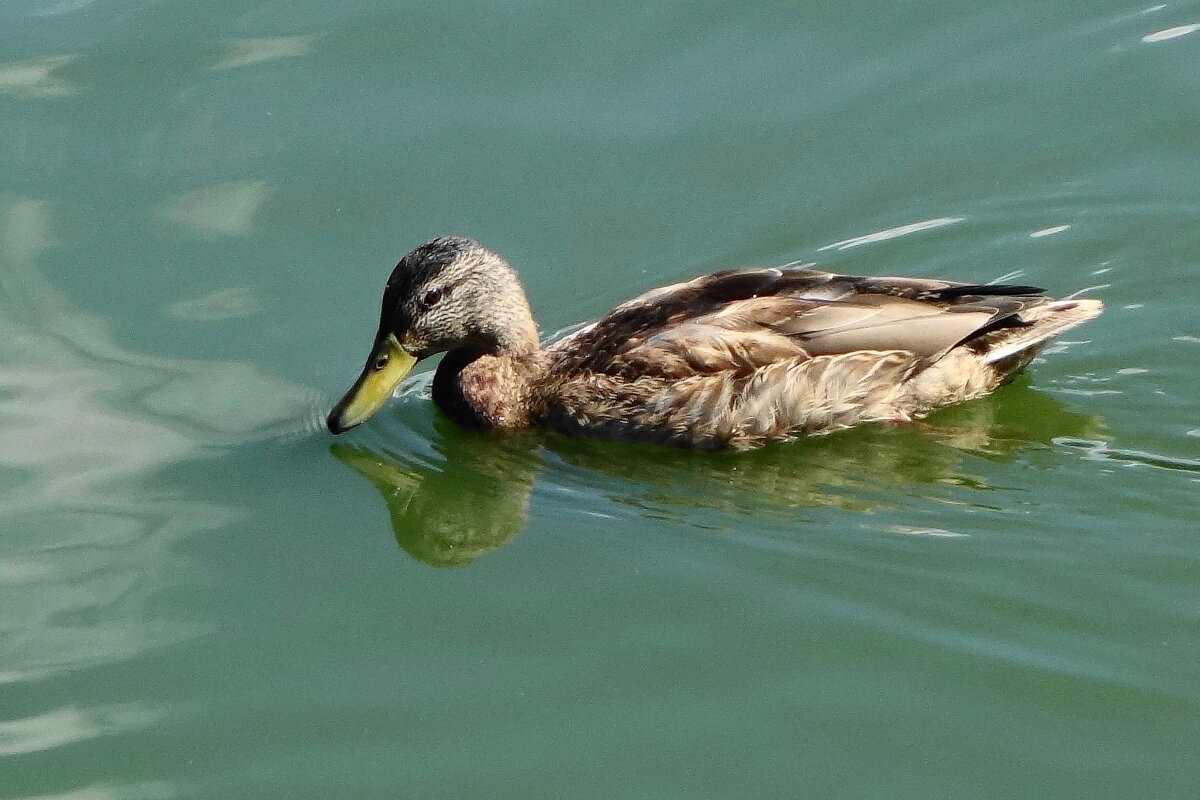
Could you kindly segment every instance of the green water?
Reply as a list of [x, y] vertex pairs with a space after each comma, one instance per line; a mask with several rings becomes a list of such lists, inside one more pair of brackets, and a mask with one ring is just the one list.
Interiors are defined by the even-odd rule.
[[[1200, 2], [703, 3], [9, 0], [0, 7], [0, 798], [122, 798], [1193, 798], [1200, 792], [1200, 414], [1200, 255]], [[514, 261], [546, 333], [595, 316], [638, 291], [721, 267], [809, 260], [839, 272], [1017, 279], [1063, 294], [1088, 287], [1109, 309], [998, 394], [905, 428], [861, 430], [744, 455], [696, 454], [534, 435], [498, 440], [461, 433], [429, 406], [425, 371], [375, 421], [333, 443], [320, 418], [357, 372], [373, 334], [382, 282], [403, 251], [442, 232], [473, 234]]]

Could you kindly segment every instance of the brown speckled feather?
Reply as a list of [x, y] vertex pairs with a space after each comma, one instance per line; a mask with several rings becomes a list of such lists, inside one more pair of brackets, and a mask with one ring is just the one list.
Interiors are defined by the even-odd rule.
[[544, 404], [534, 419], [569, 433], [701, 447], [745, 447], [872, 422], [907, 420], [938, 407], [987, 393], [1002, 381], [1006, 373], [988, 364], [985, 347], [970, 347], [974, 339], [996, 340], [998, 332], [1020, 330], [1033, 348], [1051, 334], [1031, 331], [1030, 312], [1053, 303], [1035, 288], [1019, 286], [975, 286], [936, 280], [842, 276], [800, 268], [730, 270], [652, 291], [624, 303], [602, 319], [553, 344]]

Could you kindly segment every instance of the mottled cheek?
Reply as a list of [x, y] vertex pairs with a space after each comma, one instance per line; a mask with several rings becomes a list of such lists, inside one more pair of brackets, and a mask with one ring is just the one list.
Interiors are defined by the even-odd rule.
[[396, 337], [403, 348], [415, 355], [423, 356], [428, 344], [425, 338], [410, 330]]

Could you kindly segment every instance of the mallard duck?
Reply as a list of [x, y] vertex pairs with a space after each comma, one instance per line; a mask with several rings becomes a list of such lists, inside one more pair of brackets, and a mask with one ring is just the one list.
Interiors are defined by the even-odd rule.
[[402, 257], [386, 284], [377, 336], [361, 377], [328, 415], [327, 428], [336, 435], [364, 422], [390, 398], [396, 386], [418, 361], [445, 352], [432, 384], [433, 401], [452, 420], [473, 429], [513, 429], [539, 425], [571, 435], [666, 444], [696, 449], [745, 448], [872, 423], [914, 421], [938, 408], [985, 395], [1010, 378], [1053, 337], [1102, 313], [1102, 303], [1094, 299], [1055, 300], [1034, 286], [971, 284], [934, 279], [850, 276], [793, 266], [725, 270], [647, 292], [616, 307], [603, 317], [542, 348], [524, 290], [513, 268], [500, 256], [472, 239], [448, 235], [432, 240]]

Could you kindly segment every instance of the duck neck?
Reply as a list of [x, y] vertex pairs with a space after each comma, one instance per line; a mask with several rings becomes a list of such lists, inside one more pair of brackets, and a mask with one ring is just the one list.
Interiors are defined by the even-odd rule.
[[434, 401], [445, 414], [459, 424], [476, 429], [528, 427], [532, 413], [534, 389], [543, 378], [546, 370], [546, 355], [540, 350], [532, 323], [527, 335], [515, 340], [515, 346], [504, 347], [496, 351], [482, 351], [463, 348], [448, 351], [437, 368], [432, 388]]

